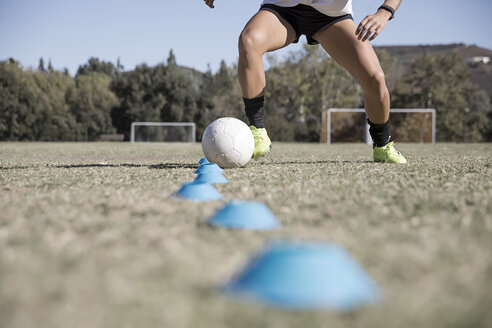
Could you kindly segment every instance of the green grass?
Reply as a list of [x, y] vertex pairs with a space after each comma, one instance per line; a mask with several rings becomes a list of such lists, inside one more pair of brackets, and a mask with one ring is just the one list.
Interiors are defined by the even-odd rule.
[[[274, 144], [274, 152], [265, 159], [252, 162], [245, 168], [224, 171], [231, 183], [217, 187], [226, 199], [209, 203], [195, 203], [169, 197], [186, 181], [193, 179], [193, 169], [202, 155], [200, 145], [97, 143], [0, 143], [0, 327], [153, 327], [451, 327], [490, 327], [492, 323], [492, 203], [492, 144], [401, 145], [397, 147], [410, 159], [408, 166], [370, 163], [371, 149], [362, 145]], [[344, 247], [360, 262], [384, 290], [384, 301], [350, 313], [326, 312], [290, 312], [232, 300], [221, 294], [219, 288], [269, 241], [280, 238], [334, 242]], [[252, 232], [210, 228], [202, 223], [227, 200], [238, 199], [264, 202], [282, 223], [282, 228], [272, 232]]]

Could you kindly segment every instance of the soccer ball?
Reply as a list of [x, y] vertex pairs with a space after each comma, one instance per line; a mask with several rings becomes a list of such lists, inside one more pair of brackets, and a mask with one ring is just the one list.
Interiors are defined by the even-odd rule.
[[250, 128], [243, 122], [235, 118], [225, 117], [214, 121], [205, 129], [202, 139], [202, 147], [204, 155], [210, 162], [218, 164], [222, 168], [240, 167], [246, 165], [251, 158], [254, 150], [254, 139]]

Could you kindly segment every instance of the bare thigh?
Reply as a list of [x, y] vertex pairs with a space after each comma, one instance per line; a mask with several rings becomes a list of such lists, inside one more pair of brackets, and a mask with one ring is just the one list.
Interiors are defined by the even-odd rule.
[[371, 84], [375, 77], [380, 77], [383, 73], [379, 61], [371, 44], [367, 41], [363, 42], [357, 39], [355, 34], [356, 26], [352, 20], [346, 19], [316, 33], [314, 37], [322, 46], [334, 60], [348, 70], [363, 87]]
[[246, 25], [241, 34], [240, 41], [240, 49], [262, 53], [264, 53], [277, 50], [287, 46], [295, 40], [296, 34], [292, 26], [275, 12], [269, 9], [263, 9], [254, 15]]
[[254, 98], [263, 95], [266, 84], [263, 61], [262, 56], [267, 52], [276, 50], [284, 47], [292, 43], [296, 36], [295, 32], [291, 25], [279, 16], [276, 12], [264, 9], [255, 14], [247, 24], [241, 34], [239, 40], [239, 55], [238, 70], [239, 80], [244, 98]]

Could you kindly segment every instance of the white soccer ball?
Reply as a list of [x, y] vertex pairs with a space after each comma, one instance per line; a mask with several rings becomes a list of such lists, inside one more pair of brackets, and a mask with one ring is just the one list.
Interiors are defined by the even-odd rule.
[[218, 164], [222, 168], [240, 167], [246, 165], [251, 158], [254, 150], [254, 139], [250, 128], [243, 122], [235, 118], [225, 117], [214, 121], [205, 129], [202, 139], [202, 147], [204, 155], [210, 162]]

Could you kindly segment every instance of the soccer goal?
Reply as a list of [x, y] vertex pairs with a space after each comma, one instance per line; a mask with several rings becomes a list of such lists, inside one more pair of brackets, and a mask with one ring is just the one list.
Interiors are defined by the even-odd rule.
[[[322, 129], [320, 137], [320, 142], [330, 144], [334, 142], [364, 142], [368, 144], [372, 144], [372, 139], [369, 133], [369, 128], [364, 108], [331, 108], [326, 110], [322, 114]], [[391, 109], [390, 121], [392, 138], [400, 142], [423, 143], [436, 143], [436, 113], [435, 109], [427, 108], [403, 109]]]
[[196, 124], [192, 122], [132, 122], [130, 140], [131, 143], [138, 142], [180, 142], [195, 143], [196, 139]]

